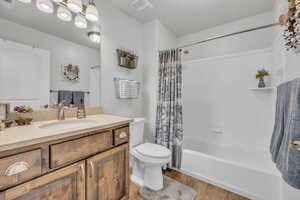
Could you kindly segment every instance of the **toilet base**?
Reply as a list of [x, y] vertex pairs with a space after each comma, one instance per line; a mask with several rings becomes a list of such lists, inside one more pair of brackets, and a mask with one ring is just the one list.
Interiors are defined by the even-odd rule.
[[163, 181], [162, 168], [162, 164], [147, 164], [142, 162], [136, 158], [132, 156], [132, 163], [131, 161], [132, 167], [132, 174], [130, 178], [132, 182], [142, 187], [146, 187], [152, 190], [157, 191], [163, 189]]
[[131, 175], [130, 180], [135, 184], [140, 186], [144, 186], [144, 182], [143, 179], [137, 176], [133, 175]]
[[159, 158], [149, 156], [145, 156], [139, 153], [134, 149], [133, 148], [131, 152], [131, 157], [132, 173], [131, 178], [132, 182], [133, 182], [141, 187], [145, 187], [150, 189], [154, 191], [158, 191], [163, 189], [163, 180], [162, 167], [166, 164], [170, 162], [171, 158], [171, 156], [167, 157]]
[[133, 183], [142, 187], [146, 187], [154, 191], [158, 191], [162, 189], [163, 189], [163, 182], [162, 167], [160, 166], [149, 166], [145, 167], [143, 171], [145, 173], [141, 174], [139, 169], [138, 169], [133, 166], [133, 173], [130, 178]]
[[145, 167], [144, 185], [144, 186], [152, 190], [157, 191], [163, 189], [163, 181], [162, 168], [159, 164], [159, 166], [152, 166], [150, 165]]

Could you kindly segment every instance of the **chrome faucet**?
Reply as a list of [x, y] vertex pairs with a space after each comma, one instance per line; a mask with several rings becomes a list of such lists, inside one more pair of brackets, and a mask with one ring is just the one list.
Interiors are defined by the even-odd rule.
[[58, 105], [58, 120], [65, 120], [65, 110], [64, 106], [65, 100], [61, 101]]

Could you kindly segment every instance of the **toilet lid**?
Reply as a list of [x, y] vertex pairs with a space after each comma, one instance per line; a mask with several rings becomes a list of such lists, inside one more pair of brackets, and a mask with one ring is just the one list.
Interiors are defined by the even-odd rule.
[[160, 145], [149, 143], [145, 143], [136, 147], [137, 152], [145, 156], [149, 156], [153, 157], [162, 158], [169, 157], [171, 155], [171, 151], [165, 147]]

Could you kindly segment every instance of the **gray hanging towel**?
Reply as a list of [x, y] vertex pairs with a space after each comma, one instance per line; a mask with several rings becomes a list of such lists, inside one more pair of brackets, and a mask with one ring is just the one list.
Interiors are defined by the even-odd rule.
[[58, 104], [63, 101], [65, 101], [64, 104], [64, 106], [69, 106], [72, 102], [72, 97], [73, 99], [72, 92], [72, 91], [63, 90], [59, 90], [58, 93]]
[[300, 78], [294, 80], [284, 83], [279, 86], [278, 85], [277, 94], [276, 113], [275, 118], [275, 122], [273, 134], [271, 141], [270, 151], [271, 153], [273, 162], [275, 162], [277, 167], [282, 174], [283, 179], [290, 185], [300, 190], [300, 152], [290, 144], [294, 141], [300, 141]]
[[76, 105], [84, 104], [85, 93], [81, 91], [74, 91], [73, 94], [73, 103]]

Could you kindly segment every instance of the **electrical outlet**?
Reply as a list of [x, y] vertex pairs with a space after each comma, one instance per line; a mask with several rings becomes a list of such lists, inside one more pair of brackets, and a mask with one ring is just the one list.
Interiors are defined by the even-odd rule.
[[223, 134], [223, 130], [220, 128], [215, 128], [217, 129], [213, 129], [212, 132], [215, 134]]

